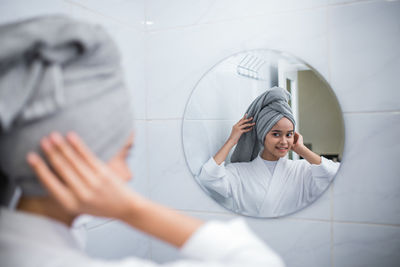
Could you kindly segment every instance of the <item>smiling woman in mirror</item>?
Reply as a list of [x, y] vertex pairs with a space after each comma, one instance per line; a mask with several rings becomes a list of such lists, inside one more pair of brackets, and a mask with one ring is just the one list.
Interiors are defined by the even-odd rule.
[[[328, 186], [339, 168], [339, 164], [316, 154], [304, 145], [302, 135], [295, 130], [296, 123], [291, 108], [288, 103], [290, 96], [288, 91], [279, 87], [273, 87], [256, 98], [249, 107], [246, 113], [232, 128], [231, 134], [219, 151], [202, 166], [198, 179], [201, 184], [213, 194], [217, 194], [220, 199], [229, 204], [231, 210], [245, 215], [274, 217], [290, 214], [308, 205], [321, 195]], [[288, 159], [288, 154], [291, 150], [304, 159], [297, 160]], [[232, 147], [236, 147], [231, 157], [231, 163], [225, 165], [225, 161]]]

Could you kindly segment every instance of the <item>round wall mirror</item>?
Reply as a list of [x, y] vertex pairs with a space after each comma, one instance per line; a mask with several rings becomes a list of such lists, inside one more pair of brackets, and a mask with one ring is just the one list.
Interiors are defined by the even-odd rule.
[[265, 217], [276, 217], [288, 215], [307, 207], [324, 193], [334, 178], [340, 166], [344, 143], [344, 127], [341, 109], [331, 87], [319, 73], [303, 60], [281, 51], [263, 49], [240, 52], [224, 59], [212, 67], [197, 83], [188, 100], [183, 118], [182, 133], [184, 152], [188, 166], [194, 177], [206, 193], [225, 208], [236, 213], [248, 216]]

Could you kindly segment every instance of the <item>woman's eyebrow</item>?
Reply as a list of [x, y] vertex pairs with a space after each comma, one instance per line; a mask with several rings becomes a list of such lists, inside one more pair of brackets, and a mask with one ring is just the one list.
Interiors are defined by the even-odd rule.
[[[271, 130], [271, 132], [276, 132], [280, 133], [283, 131], [279, 130]], [[289, 132], [294, 132], [294, 130], [288, 130], [290, 131], [286, 131]]]

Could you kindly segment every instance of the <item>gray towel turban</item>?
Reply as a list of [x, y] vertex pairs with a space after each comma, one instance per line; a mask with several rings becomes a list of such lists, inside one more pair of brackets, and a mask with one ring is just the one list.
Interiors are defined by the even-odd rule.
[[30, 150], [40, 153], [39, 142], [42, 137], [55, 130], [64, 134], [71, 130], [77, 132], [92, 150], [103, 160], [107, 161], [119, 151], [130, 135], [133, 123], [128, 91], [124, 84], [119, 55], [114, 43], [101, 27], [76, 21], [67, 17], [51, 16], [32, 19], [0, 26], [0, 173], [2, 177], [3, 193], [9, 189], [17, 186], [21, 188], [23, 195], [32, 196], [47, 195], [45, 191], [26, 162], [26, 155]]
[[253, 117], [253, 121], [256, 123], [255, 127], [249, 132], [245, 133], [241, 136], [231, 157], [231, 162], [247, 162], [251, 161], [258, 156], [259, 153], [264, 144], [264, 140], [266, 135], [279, 120], [284, 117], [288, 118], [293, 124], [295, 127], [295, 122], [291, 108], [288, 103], [290, 96], [288, 91], [279, 87], [273, 87], [256, 98], [251, 104], [247, 110], [248, 117]]

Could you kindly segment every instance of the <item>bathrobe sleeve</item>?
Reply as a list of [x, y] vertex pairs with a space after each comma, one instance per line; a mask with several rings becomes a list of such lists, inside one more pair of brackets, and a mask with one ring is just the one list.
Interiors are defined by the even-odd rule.
[[229, 198], [232, 197], [232, 184], [235, 180], [234, 178], [238, 176], [238, 174], [235, 168], [229, 168], [225, 167], [224, 162], [218, 165], [212, 156], [203, 166], [198, 177], [199, 182], [208, 189], [218, 193], [220, 195], [225, 198]]
[[340, 163], [321, 157], [321, 164], [318, 165], [314, 164], [310, 164], [309, 169], [312, 175], [307, 175], [304, 180], [305, 191], [306, 191], [305, 197], [310, 201], [314, 200], [317, 197], [327, 188], [332, 180], [336, 174], [340, 165]]

